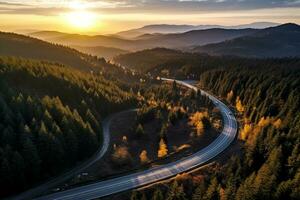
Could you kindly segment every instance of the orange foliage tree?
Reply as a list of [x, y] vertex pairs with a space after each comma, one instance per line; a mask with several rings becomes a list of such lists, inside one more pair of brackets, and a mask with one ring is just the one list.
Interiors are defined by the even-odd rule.
[[166, 144], [163, 138], [162, 137], [159, 144], [158, 157], [159, 158], [165, 157], [168, 153], [167, 145]]
[[208, 117], [208, 113], [206, 112], [198, 112], [194, 113], [190, 118], [190, 122], [188, 123], [196, 128], [196, 132], [197, 136], [199, 136], [204, 133], [204, 128], [203, 119]]
[[243, 106], [241, 101], [239, 97], [239, 95], [236, 100], [236, 109], [240, 112], [244, 112], [245, 110], [244, 106]]
[[145, 150], [143, 150], [140, 155], [139, 158], [140, 156], [140, 161], [143, 165], [144, 164], [149, 162], [149, 159], [147, 155], [147, 151]]

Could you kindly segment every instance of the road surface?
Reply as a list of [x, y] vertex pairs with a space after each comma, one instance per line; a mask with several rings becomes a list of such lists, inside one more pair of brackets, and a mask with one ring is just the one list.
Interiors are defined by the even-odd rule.
[[[166, 179], [176, 176], [178, 174], [191, 170], [204, 164], [214, 158], [226, 149], [234, 140], [237, 134], [237, 123], [235, 118], [228, 107], [223, 103], [213, 96], [204, 91], [200, 91], [203, 95], [207, 95], [220, 110], [222, 115], [224, 125], [221, 133], [216, 140], [203, 149], [192, 155], [171, 163], [156, 167], [140, 172], [92, 184], [87, 185], [64, 191], [37, 198], [43, 200], [51, 200], [55, 199], [72, 200], [92, 199], [99, 198], [120, 192], [140, 187]], [[194, 90], [198, 89], [187, 82], [181, 81], [177, 81], [178, 83]], [[174, 81], [170, 79], [161, 79], [164, 81]]]
[[115, 116], [121, 114], [119, 113], [130, 112], [137, 110], [135, 109], [131, 109], [133, 110], [129, 110], [114, 114], [105, 119], [102, 123], [102, 132], [103, 136], [102, 137], [103, 139], [101, 148], [90, 158], [86, 161], [69, 171], [37, 187], [24, 192], [10, 199], [15, 200], [31, 199], [44, 193], [54, 188], [68, 180], [80, 174], [85, 170], [103, 157], [107, 150], [109, 146], [110, 140], [110, 136], [109, 129], [111, 121]]

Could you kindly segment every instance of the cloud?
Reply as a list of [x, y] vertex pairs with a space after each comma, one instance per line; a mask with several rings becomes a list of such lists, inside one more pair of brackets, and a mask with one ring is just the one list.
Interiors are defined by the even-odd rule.
[[[131, 13], [140, 12], [163, 13], [172, 13], [176, 12], [181, 13], [203, 13], [213, 11], [243, 10], [265, 9], [276, 8], [300, 7], [300, 0], [80, 0], [88, 9], [105, 13], [123, 12]], [[53, 15], [63, 12], [70, 9], [70, 3], [75, 1], [73, 0], [12, 0], [8, 1], [0, 0], [0, 13], [24, 14]]]

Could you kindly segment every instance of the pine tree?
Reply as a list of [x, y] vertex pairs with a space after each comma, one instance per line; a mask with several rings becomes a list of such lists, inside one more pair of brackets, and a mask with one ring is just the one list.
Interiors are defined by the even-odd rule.
[[164, 200], [164, 197], [162, 191], [158, 188], [160, 187], [156, 188], [154, 193], [153, 196], [152, 200]]
[[178, 182], [175, 180], [172, 185], [168, 192], [166, 200], [187, 200], [184, 190], [183, 186], [182, 185], [178, 185]]
[[135, 132], [137, 137], [139, 137], [139, 138], [144, 136], [144, 129], [142, 125], [140, 124], [138, 124], [138, 125]]
[[206, 192], [206, 193], [203, 198], [205, 200], [218, 200], [219, 198], [219, 186], [218, 182], [216, 178], [213, 178], [211, 181], [209, 186]]
[[137, 191], [133, 191], [131, 194], [130, 200], [141, 200], [138, 198], [138, 194]]
[[206, 186], [204, 181], [201, 181], [200, 186], [199, 184], [193, 194], [192, 199], [193, 200], [202, 200], [205, 194], [206, 190]]

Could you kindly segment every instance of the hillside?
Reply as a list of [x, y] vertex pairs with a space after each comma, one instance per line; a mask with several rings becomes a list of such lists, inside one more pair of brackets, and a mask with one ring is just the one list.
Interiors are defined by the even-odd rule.
[[169, 60], [181, 60], [187, 57], [190, 54], [184, 54], [183, 52], [175, 50], [160, 48], [154, 48], [156, 49], [152, 49], [135, 52], [117, 56], [114, 58], [114, 62], [118, 63], [126, 67], [128, 67], [135, 70], [145, 72], [154, 68], [158, 65], [161, 64], [165, 63]]
[[299, 67], [300, 63], [299, 59], [264, 59], [246, 58], [218, 56], [210, 56], [206, 54], [190, 53], [168, 49], [156, 48], [157, 49], [152, 49], [121, 55], [114, 58], [115, 62], [127, 67], [144, 73], [149, 72], [153, 75], [158, 76], [168, 76], [180, 78], [185, 79], [191, 78], [195, 78], [199, 77], [202, 73], [208, 70], [223, 68], [242, 67], [256, 67], [267, 68], [271, 66], [276, 67], [292, 66]]
[[296, 24], [285, 24], [280, 26], [279, 26], [262, 30], [250, 35], [226, 41], [219, 43], [213, 44], [197, 47], [193, 50], [196, 52], [203, 53], [207, 53], [213, 55], [232, 55], [248, 57], [287, 57], [300, 56], [300, 26]]
[[89, 54], [91, 55], [106, 58], [104, 59], [109, 60], [116, 56], [120, 55], [121, 54], [129, 53], [129, 51], [124, 50], [116, 48], [105, 47], [101, 46], [94, 46], [90, 47], [80, 46], [73, 46], [73, 48], [84, 53]]
[[197, 200], [201, 199], [210, 200], [224, 199], [229, 200], [257, 200], [266, 199], [273, 200], [278, 199], [295, 200], [299, 198], [300, 167], [299, 163], [300, 157], [299, 147], [300, 141], [300, 111], [299, 107], [300, 93], [300, 73], [299, 68], [291, 70], [295, 66], [292, 62], [280, 68], [276, 67], [272, 64], [265, 68], [261, 67], [246, 67], [226, 68], [207, 71], [200, 76], [200, 87], [222, 97], [223, 101], [230, 105], [236, 117], [240, 118], [240, 129], [238, 138], [234, 144], [223, 154], [222, 158], [218, 159], [211, 165], [189, 174], [184, 174], [176, 177], [173, 181], [160, 183], [146, 189], [131, 192], [131, 199], [139, 198], [148, 199], [172, 199], [176, 196], [180, 199]]
[[[49, 61], [62, 64], [75, 69], [86, 72], [91, 72], [100, 73], [106, 78], [112, 80], [124, 81], [127, 82], [138, 81], [138, 77], [133, 77], [128, 73], [122, 69], [114, 65], [108, 63], [101, 57], [103, 57], [101, 53], [103, 49], [107, 53], [104, 55], [108, 56], [107, 52], [110, 52], [110, 56], [123, 52], [122, 50], [114, 49], [109, 49], [98, 47], [85, 49], [86, 51], [91, 53], [91, 55], [93, 51], [98, 57], [85, 54], [78, 51], [74, 49], [64, 46], [50, 43], [37, 39], [26, 36], [16, 34], [12, 33], [6, 33], [0, 32], [0, 56], [13, 56], [26, 58], [31, 59]], [[121, 73], [124, 76], [120, 76]]]
[[11, 33], [0, 32], [0, 55], [5, 56], [16, 56], [33, 59], [41, 60], [45, 60], [62, 63], [62, 64], [74, 67], [74, 68], [85, 71], [92, 71], [90, 70], [96, 71], [100, 69], [100, 66], [105, 66], [105, 61], [101, 60], [97, 60], [79, 52], [73, 49], [59, 45], [52, 44], [33, 38], [22, 35]]
[[133, 104], [134, 100], [132, 95], [123, 91], [111, 82], [100, 77], [77, 71], [64, 66], [46, 62], [41, 62], [11, 57], [0, 57], [0, 163], [0, 185], [1, 189], [0, 197], [15, 193], [29, 188], [35, 184], [57, 175], [63, 171], [72, 167], [93, 154], [101, 144], [101, 120], [109, 114], [129, 107]]

